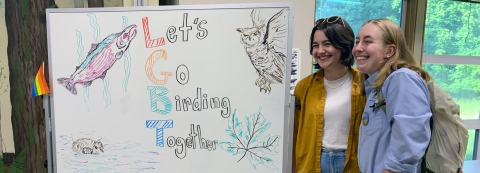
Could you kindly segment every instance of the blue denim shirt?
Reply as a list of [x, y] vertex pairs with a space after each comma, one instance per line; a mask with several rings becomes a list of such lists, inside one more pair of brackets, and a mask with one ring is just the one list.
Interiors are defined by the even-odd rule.
[[422, 158], [429, 143], [431, 134], [430, 129], [430, 120], [432, 113], [429, 106], [430, 100], [430, 95], [427, 86], [421, 77], [415, 72], [406, 68], [401, 68], [390, 74], [387, 78], [382, 88], [382, 95], [386, 101], [386, 115], [380, 107], [373, 105], [378, 102], [375, 92], [371, 87], [379, 72], [376, 72], [365, 81], [365, 89], [367, 97], [367, 101], [362, 118], [362, 123], [360, 126], [360, 133], [358, 153], [359, 166], [362, 173], [380, 173], [385, 169], [398, 173], [414, 173], [419, 172]]

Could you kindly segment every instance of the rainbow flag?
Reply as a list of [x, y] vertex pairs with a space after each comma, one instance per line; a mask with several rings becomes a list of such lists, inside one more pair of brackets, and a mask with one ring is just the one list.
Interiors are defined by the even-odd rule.
[[32, 98], [40, 95], [47, 94], [49, 93], [49, 89], [46, 82], [44, 75], [44, 65], [42, 62], [42, 64], [38, 71], [34, 81], [32, 85], [31, 94]]

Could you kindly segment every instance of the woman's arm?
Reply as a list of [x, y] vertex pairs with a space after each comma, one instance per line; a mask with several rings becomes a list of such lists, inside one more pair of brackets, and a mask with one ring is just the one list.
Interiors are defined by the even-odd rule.
[[432, 115], [430, 108], [430, 98], [427, 86], [423, 80], [413, 71], [405, 69], [400, 69], [390, 75], [385, 82], [382, 91], [386, 100], [386, 111], [387, 115], [393, 115], [390, 122], [391, 132], [389, 147], [384, 164], [384, 169], [394, 172], [415, 172], [418, 167], [419, 161], [423, 156], [430, 141], [431, 134], [430, 125], [430, 119]]

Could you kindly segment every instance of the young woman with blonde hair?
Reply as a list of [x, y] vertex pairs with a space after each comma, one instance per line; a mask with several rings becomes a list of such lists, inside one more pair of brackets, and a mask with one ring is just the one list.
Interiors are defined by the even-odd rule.
[[[430, 107], [430, 95], [426, 83], [431, 80], [430, 75], [418, 65], [407, 45], [403, 32], [399, 26], [389, 19], [375, 19], [365, 23], [356, 38], [356, 44], [352, 50], [358, 68], [364, 75], [364, 87], [367, 98], [367, 103], [364, 110], [360, 127], [359, 149], [359, 163], [360, 171], [364, 173], [405, 173], [420, 172], [423, 156], [431, 138], [430, 121], [432, 114]], [[385, 112], [381, 109], [384, 104]]]

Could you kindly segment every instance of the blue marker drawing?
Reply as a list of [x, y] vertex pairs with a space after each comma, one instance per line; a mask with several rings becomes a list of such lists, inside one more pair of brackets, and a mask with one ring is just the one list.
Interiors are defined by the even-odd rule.
[[101, 41], [100, 34], [100, 28], [97, 22], [97, 19], [95, 14], [89, 13], [86, 15], [89, 16], [90, 20], [90, 25], [94, 30], [94, 36], [93, 34], [95, 41], [95, 42], [99, 43]]
[[107, 108], [110, 103], [111, 105], [111, 99], [110, 94], [108, 90], [109, 82], [108, 77], [104, 76], [106, 77], [102, 80], [104, 84], [104, 91], [103, 89], [104, 93], [103, 94], [106, 104], [105, 108]]
[[146, 128], [155, 128], [156, 130], [156, 146], [164, 147], [164, 129], [169, 128], [173, 128], [173, 120], [146, 120]]
[[[130, 74], [131, 64], [131, 58], [129, 52], [129, 50], [127, 50], [124, 55], [125, 57], [124, 62], [124, 66], [125, 76], [123, 84], [123, 88], [124, 94], [127, 90], [128, 82]], [[128, 18], [124, 16], [122, 16], [123, 22], [123, 29], [125, 29], [128, 25], [127, 26], [128, 20]]]
[[[101, 41], [100, 34], [100, 28], [97, 22], [97, 19], [95, 14], [89, 13], [86, 15], [90, 17], [90, 24], [94, 30], [94, 38], [96, 43], [98, 43]], [[102, 80], [104, 84], [104, 92], [103, 94], [106, 105], [105, 109], [106, 108], [111, 104], [111, 97], [108, 89], [109, 83], [108, 77], [106, 75], [103, 80]]]
[[[168, 89], [166, 87], [160, 86], [148, 86], [147, 89], [150, 90], [150, 95], [151, 111], [154, 112], [164, 115], [166, 115], [170, 113], [172, 109], [172, 104], [171, 100], [165, 95], [168, 93]], [[164, 104], [164, 108], [163, 110], [158, 108], [158, 101], [159, 101]]]
[[[137, 173], [150, 172], [161, 172], [162, 169], [160, 160], [163, 160], [165, 156], [157, 151], [152, 151], [145, 148], [143, 144], [136, 141], [126, 139], [122, 140], [111, 139], [107, 136], [98, 136], [98, 132], [93, 131], [91, 132], [80, 132], [73, 134], [62, 134], [56, 138], [57, 155], [59, 172], [86, 172], [90, 173], [109, 172], [133, 172]], [[79, 144], [81, 144], [82, 152], [74, 151], [79, 141], [84, 141]], [[95, 141], [87, 140], [89, 139], [95, 139]], [[100, 140], [102, 144], [96, 142]], [[99, 147], [101, 148], [95, 148], [95, 146]], [[95, 151], [89, 153], [88, 151]]]
[[[83, 62], [85, 58], [83, 53], [84, 49], [84, 48], [82, 44], [82, 35], [80, 31], [76, 30], [75, 30], [77, 38], [77, 43], [78, 49], [77, 47], [77, 52], [79, 56], [78, 61], [79, 61], [79, 65]], [[83, 88], [84, 92], [84, 103], [86, 104], [87, 108], [88, 111], [89, 109], [89, 107], [87, 101], [89, 98], [89, 88], [84, 86]]]
[[219, 142], [222, 149], [227, 152], [232, 154], [233, 156], [238, 155], [242, 155], [238, 162], [247, 157], [253, 167], [256, 169], [258, 165], [262, 165], [271, 170], [278, 170], [277, 166], [274, 165], [274, 160], [268, 156], [271, 155], [277, 155], [276, 147], [278, 146], [280, 139], [280, 135], [274, 135], [268, 134], [264, 136], [263, 140], [259, 139], [265, 131], [266, 131], [270, 128], [271, 122], [267, 121], [264, 116], [261, 112], [261, 106], [256, 113], [244, 117], [246, 121], [242, 122], [235, 116], [236, 108], [233, 113], [231, 120], [229, 120], [227, 129], [225, 130], [230, 137], [232, 138], [232, 142]]
[[84, 53], [83, 55], [84, 48], [82, 44], [82, 35], [80, 31], [76, 30], [75, 30], [77, 38], [77, 47], [78, 45], [77, 52], [79, 56], [78, 59], [79, 64], [81, 64], [84, 60]]

